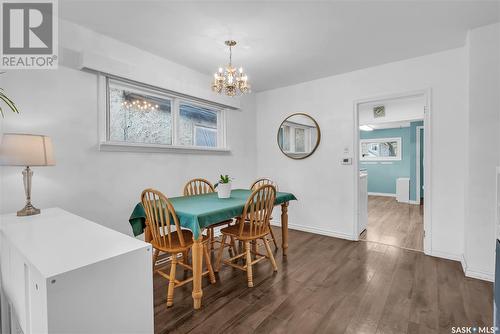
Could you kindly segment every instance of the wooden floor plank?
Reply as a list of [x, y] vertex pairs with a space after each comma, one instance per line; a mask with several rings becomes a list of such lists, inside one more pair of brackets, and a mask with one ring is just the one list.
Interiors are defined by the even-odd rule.
[[[460, 263], [427, 256], [423, 253], [372, 242], [355, 242], [290, 230], [288, 256], [283, 258], [280, 250], [275, 253], [279, 271], [275, 274], [268, 263], [264, 262], [255, 265], [253, 289], [247, 287], [245, 273], [226, 266], [217, 275], [217, 282], [214, 286], [204, 279], [203, 284], [203, 304], [201, 310], [193, 311], [190, 284], [175, 290], [173, 307], [166, 308], [166, 280], [156, 275], [154, 280], [155, 333], [359, 333], [451, 333], [451, 326], [491, 325], [492, 321], [492, 284], [464, 277]], [[275, 234], [280, 243], [280, 229], [275, 228]]]
[[423, 251], [423, 237], [424, 233], [423, 222], [423, 206], [414, 204], [398, 203], [394, 197], [374, 196], [368, 196], [368, 223], [366, 231], [360, 235], [360, 239], [410, 249]]

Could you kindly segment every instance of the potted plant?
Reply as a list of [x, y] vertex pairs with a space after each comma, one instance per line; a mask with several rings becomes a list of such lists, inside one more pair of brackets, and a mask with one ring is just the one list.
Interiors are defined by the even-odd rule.
[[215, 188], [217, 188], [218, 197], [221, 198], [230, 198], [231, 192], [231, 181], [232, 179], [227, 175], [220, 175], [220, 177], [219, 181], [215, 184]]
[[[1, 87], [0, 89], [0, 101], [3, 101], [13, 112], [18, 113], [20, 113], [19, 112], [16, 106], [12, 100], [5, 94], [3, 89]], [[4, 116], [3, 110], [0, 104], [0, 113], [3, 118]], [[2, 73], [4, 72], [0, 73], [0, 74], [4, 74]]]

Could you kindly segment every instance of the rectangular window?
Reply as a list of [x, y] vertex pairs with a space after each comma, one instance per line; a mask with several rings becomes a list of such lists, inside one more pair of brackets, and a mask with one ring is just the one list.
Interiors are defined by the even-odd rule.
[[173, 148], [192, 148], [212, 150], [225, 149], [224, 109], [217, 105], [171, 94], [159, 89], [151, 88], [121, 80], [106, 78], [107, 113], [106, 122], [106, 144], [118, 144], [123, 146], [127, 144], [144, 146], [153, 145], [158, 148], [158, 145]]
[[305, 129], [301, 128], [296, 128], [295, 131], [295, 152], [300, 153], [305, 152]]
[[360, 160], [365, 161], [380, 161], [401, 160], [402, 155], [401, 154], [402, 149], [401, 145], [402, 139], [400, 136], [395, 138], [387, 138], [365, 139], [360, 139]]
[[217, 126], [218, 112], [209, 108], [198, 106], [191, 103], [182, 102], [180, 103], [179, 134], [179, 143], [183, 145], [203, 147], [217, 147]]
[[278, 141], [279, 145], [285, 153], [292, 153], [290, 154], [310, 152], [312, 150], [311, 143], [316, 142], [317, 136], [317, 132], [315, 128], [298, 124], [291, 122], [285, 122], [279, 130], [278, 135]]
[[108, 88], [109, 104], [109, 140], [116, 142], [157, 144], [172, 145], [172, 100], [164, 96], [157, 95], [152, 92], [134, 87], [110, 80]]

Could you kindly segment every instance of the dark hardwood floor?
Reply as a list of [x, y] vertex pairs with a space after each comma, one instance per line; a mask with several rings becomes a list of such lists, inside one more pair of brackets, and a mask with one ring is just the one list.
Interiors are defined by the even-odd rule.
[[423, 218], [423, 206], [414, 204], [398, 203], [394, 197], [372, 196], [368, 196], [368, 222], [366, 231], [360, 235], [360, 239], [414, 250], [423, 251], [423, 239], [424, 235]]
[[[217, 283], [211, 286], [207, 279], [203, 280], [203, 307], [197, 311], [192, 310], [191, 284], [175, 289], [174, 307], [166, 308], [167, 281], [157, 275], [154, 280], [155, 308], [155, 333], [397, 333], [451, 333], [451, 326], [492, 326], [492, 302], [493, 288], [491, 283], [467, 278], [463, 274], [460, 263], [431, 257], [419, 252], [371, 242], [355, 242], [290, 230], [289, 237], [289, 254], [285, 260], [279, 250], [276, 254], [279, 271], [274, 275], [270, 264], [266, 261], [254, 266], [254, 288], [247, 288], [245, 273], [228, 267], [223, 267], [217, 277]], [[279, 239], [281, 229], [274, 229], [275, 235]]]

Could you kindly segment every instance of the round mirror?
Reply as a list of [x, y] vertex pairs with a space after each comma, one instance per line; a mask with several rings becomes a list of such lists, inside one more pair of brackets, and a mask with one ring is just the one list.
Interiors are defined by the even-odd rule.
[[296, 113], [287, 117], [281, 124], [278, 130], [277, 139], [280, 150], [288, 157], [294, 159], [303, 159], [313, 154], [320, 142], [320, 129], [318, 123], [310, 116], [304, 113]]

